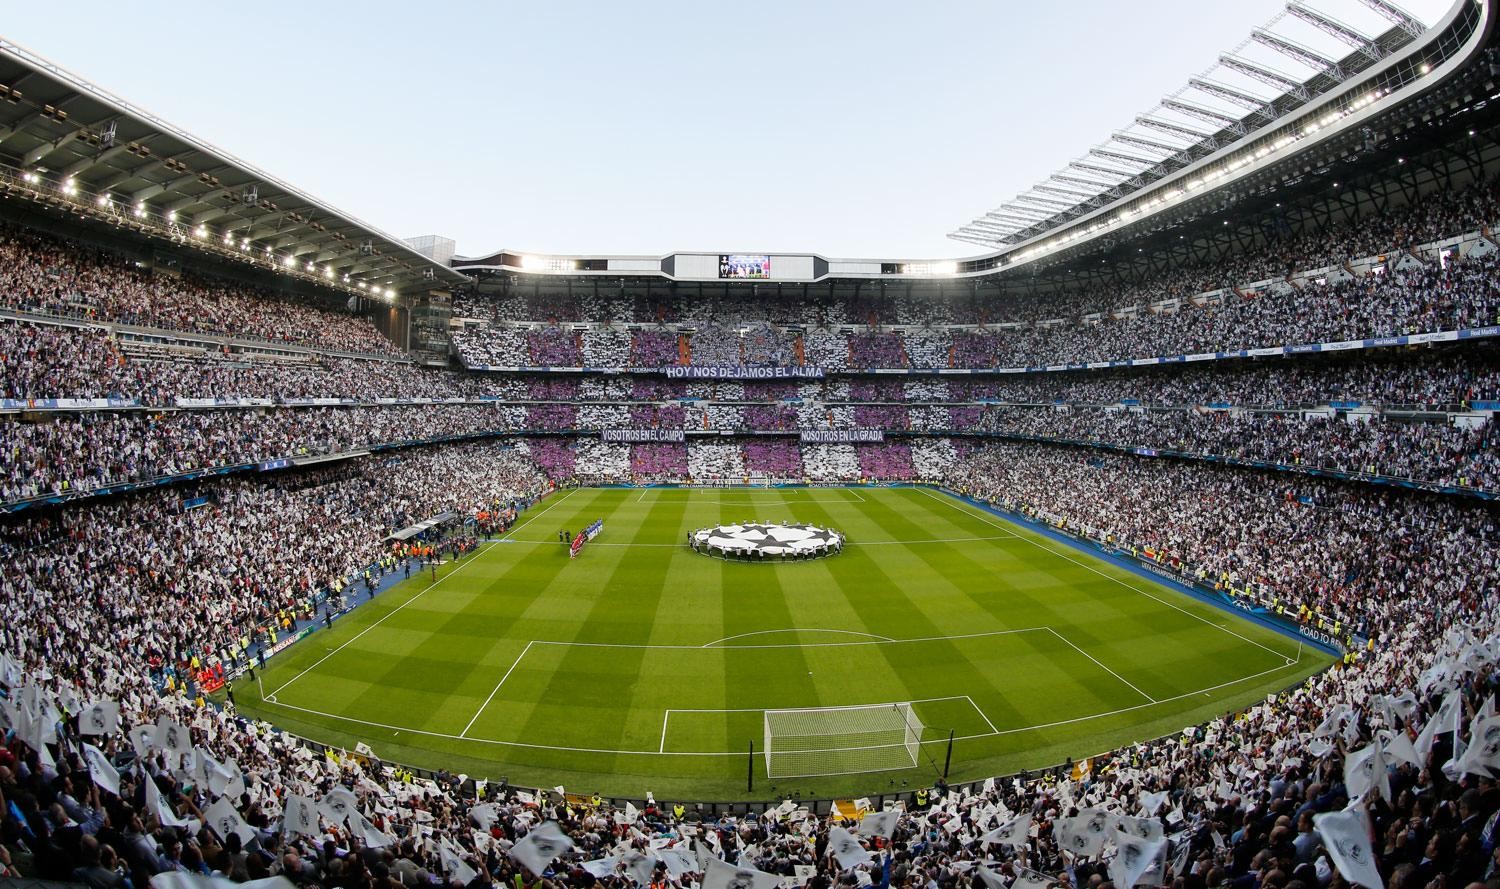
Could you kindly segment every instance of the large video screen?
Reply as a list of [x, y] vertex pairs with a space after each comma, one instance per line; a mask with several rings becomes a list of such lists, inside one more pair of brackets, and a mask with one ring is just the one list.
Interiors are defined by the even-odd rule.
[[766, 279], [770, 277], [771, 267], [769, 255], [734, 254], [734, 255], [719, 255], [719, 279]]

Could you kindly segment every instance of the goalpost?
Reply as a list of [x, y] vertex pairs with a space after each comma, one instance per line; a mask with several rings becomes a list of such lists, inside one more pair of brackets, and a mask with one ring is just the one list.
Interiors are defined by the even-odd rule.
[[788, 778], [861, 773], [911, 768], [918, 764], [923, 727], [908, 701], [884, 704], [838, 707], [764, 710], [764, 750], [767, 774], [771, 778]]

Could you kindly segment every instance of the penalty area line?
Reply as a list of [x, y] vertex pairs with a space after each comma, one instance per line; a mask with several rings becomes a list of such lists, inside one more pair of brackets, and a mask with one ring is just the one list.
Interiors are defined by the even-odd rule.
[[[478, 560], [470, 559], [416, 593], [395, 608], [383, 615], [361, 631], [272, 691], [271, 695], [275, 696], [335, 655], [423, 596], [428, 592]], [[575, 493], [576, 489], [569, 492], [540, 511], [528, 517], [522, 524], [539, 517]]]
[[[469, 737], [350, 717], [295, 705], [265, 701], [269, 706], [304, 713], [336, 721], [397, 732], [478, 744], [525, 749], [616, 755], [724, 757], [744, 757], [746, 751], [663, 751], [580, 747]], [[1200, 695], [1285, 670], [1288, 665], [1281, 665], [1264, 671], [1160, 700], [1059, 721], [954, 737], [954, 741], [969, 741], [1046, 729], [1111, 717]], [[948, 738], [937, 738], [918, 742], [923, 745], [948, 743]]]
[[[1055, 549], [1035, 539], [1029, 534], [1017, 534], [1016, 537], [1046, 552], [1064, 559], [1186, 615], [1272, 654], [1285, 661], [1289, 656], [1284, 652], [1273, 649], [1212, 620], [1160, 597], [1138, 586], [1076, 558], [1069, 553]], [[936, 495], [926, 488], [917, 488], [921, 493], [962, 513], [1000, 528], [1005, 528], [985, 514], [972, 511], [967, 504], [949, 497]]]
[[466, 738], [468, 732], [493, 699], [500, 688], [510, 676], [534, 644], [534, 640], [529, 641], [483, 702], [460, 734], [459, 738]]

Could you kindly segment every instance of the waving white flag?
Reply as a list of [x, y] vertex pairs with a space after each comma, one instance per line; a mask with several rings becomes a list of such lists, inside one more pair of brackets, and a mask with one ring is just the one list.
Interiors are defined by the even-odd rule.
[[1156, 862], [1165, 847], [1165, 840], [1148, 841], [1133, 835], [1116, 830], [1114, 837], [1117, 848], [1117, 852], [1108, 869], [1111, 880], [1117, 889], [1133, 889], [1140, 879]]
[[119, 774], [103, 751], [92, 745], [83, 744], [84, 758], [92, 779], [100, 787], [117, 796], [119, 795]]
[[160, 824], [167, 827], [187, 827], [191, 822], [176, 815], [163, 799], [157, 785], [151, 775], [142, 771], [142, 777], [148, 809], [155, 814]]
[[288, 834], [315, 837], [319, 836], [318, 812], [314, 803], [310, 798], [289, 793], [284, 802], [283, 823], [283, 832]]
[[1377, 790], [1382, 798], [1390, 799], [1389, 776], [1378, 740], [1361, 750], [1346, 754], [1344, 766], [1344, 774], [1347, 791], [1351, 797], [1364, 795], [1372, 790]]
[[847, 870], [856, 866], [871, 861], [871, 856], [849, 832], [840, 827], [832, 827], [829, 833], [829, 839], [826, 854], [833, 856], [838, 862], [841, 868]]
[[245, 823], [233, 805], [226, 799], [221, 798], [203, 812], [207, 823], [224, 841], [232, 833], [237, 834], [243, 845], [248, 845], [256, 836], [256, 830]]
[[479, 874], [476, 870], [467, 864], [445, 839], [439, 845], [439, 857], [445, 873], [451, 880], [455, 880], [465, 886]]
[[866, 837], [879, 837], [890, 838], [896, 826], [899, 815], [896, 811], [886, 811], [884, 812], [868, 812], [861, 819], [855, 830], [856, 835]]
[[1322, 813], [1314, 816], [1314, 825], [1340, 874], [1349, 882], [1370, 889], [1384, 889], [1363, 816], [1357, 811], [1345, 810], [1340, 812]]
[[1014, 817], [982, 836], [980, 841], [987, 844], [991, 843], [1021, 847], [1025, 846], [1029, 840], [1032, 817], [1030, 813], [1026, 813]]
[[336, 824], [345, 822], [351, 812], [357, 810], [358, 800], [354, 793], [346, 788], [340, 786], [332, 789], [317, 802], [317, 810], [329, 821]]
[[619, 863], [625, 874], [639, 886], [646, 887], [651, 884], [657, 861], [656, 857], [636, 851], [631, 851], [622, 856]]
[[1500, 717], [1477, 714], [1471, 723], [1470, 739], [1457, 765], [1461, 771], [1483, 777], [1492, 777], [1492, 770], [1500, 770]]
[[356, 809], [351, 809], [348, 816], [347, 824], [351, 832], [359, 837], [365, 846], [372, 848], [382, 848], [395, 845], [395, 840], [385, 833], [381, 831], [360, 812]]
[[708, 864], [703, 876], [702, 889], [777, 889], [781, 882], [781, 877], [748, 867], [736, 867], [714, 858]]
[[101, 699], [90, 704], [78, 714], [79, 735], [86, 736], [97, 736], [111, 734], [119, 730], [119, 704], [113, 701]]
[[520, 840], [515, 843], [507, 854], [537, 876], [541, 876], [553, 859], [565, 853], [573, 848], [573, 843], [555, 822], [547, 821], [535, 827]]
[[1007, 889], [1006, 885], [1002, 877], [983, 864], [977, 866], [977, 872], [986, 889]]

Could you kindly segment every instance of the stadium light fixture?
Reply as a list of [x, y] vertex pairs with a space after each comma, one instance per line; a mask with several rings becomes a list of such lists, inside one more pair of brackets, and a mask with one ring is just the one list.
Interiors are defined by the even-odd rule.
[[29, 172], [24, 173], [22, 178], [26, 183], [34, 185], [40, 183], [40, 176], [33, 172]]
[[68, 177], [62, 184], [61, 189], [63, 193], [69, 196], [76, 195], [78, 190], [77, 185], [74, 179]]
[[284, 262], [285, 267], [289, 268], [294, 268], [296, 264], [296, 257], [290, 254], [285, 257]]
[[100, 194], [96, 200], [98, 206], [102, 208], [111, 206], [112, 201], [111, 195], [106, 194]]
[[325, 279], [330, 279], [334, 276], [331, 267], [324, 266], [323, 271], [323, 275]]
[[208, 228], [204, 225], [198, 225], [194, 231], [194, 236], [198, 238], [204, 238], [208, 236]]
[[147, 204], [143, 201], [138, 201], [135, 207], [134, 215], [138, 218], [144, 218], [147, 214]]

